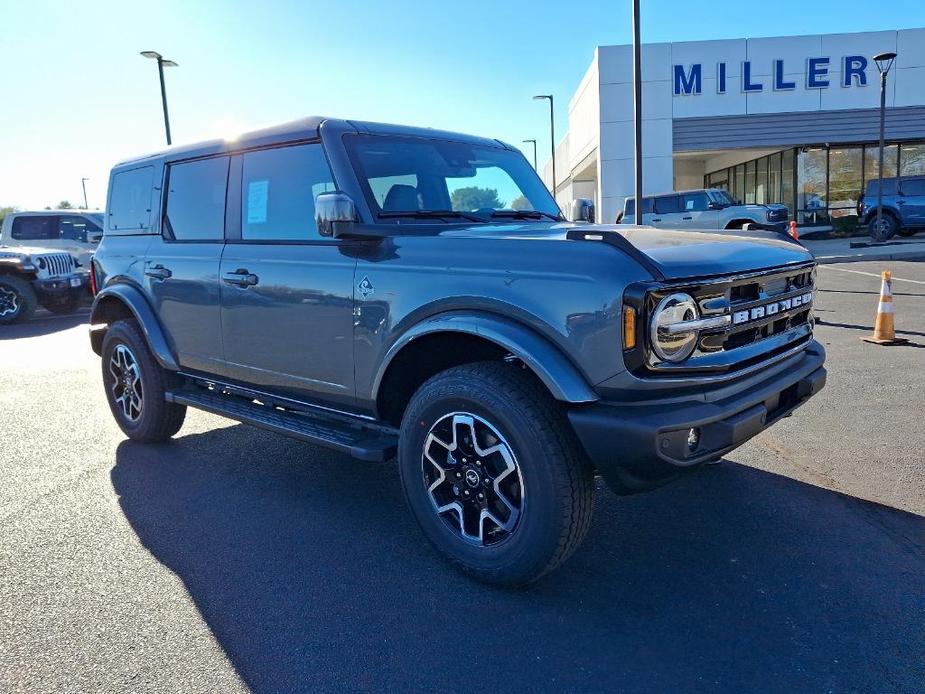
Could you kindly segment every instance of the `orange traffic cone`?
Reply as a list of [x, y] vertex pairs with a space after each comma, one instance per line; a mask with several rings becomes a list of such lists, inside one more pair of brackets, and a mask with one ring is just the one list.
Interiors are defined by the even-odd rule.
[[864, 341], [881, 345], [892, 345], [906, 343], [908, 339], [895, 337], [893, 298], [891, 288], [891, 271], [883, 271], [881, 290], [873, 336], [860, 338]]
[[792, 220], [789, 224], [789, 235], [795, 240], [799, 241], [799, 235], [797, 229], [797, 225], [796, 221]]

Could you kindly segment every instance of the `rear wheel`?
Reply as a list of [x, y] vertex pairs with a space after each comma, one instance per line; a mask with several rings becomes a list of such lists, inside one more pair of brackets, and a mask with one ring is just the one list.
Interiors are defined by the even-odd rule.
[[456, 566], [480, 580], [501, 585], [525, 585], [560, 565], [579, 545], [590, 525], [593, 496], [593, 470], [567, 423], [562, 408], [532, 375], [509, 364], [485, 362], [452, 368], [428, 380], [413, 397], [403, 419], [399, 455], [402, 484], [413, 514], [431, 543]]
[[150, 443], [167, 440], [179, 431], [185, 418], [186, 407], [167, 402], [164, 397], [168, 389], [178, 385], [178, 377], [160, 366], [154, 359], [138, 326], [133, 320], [116, 321], [107, 331], [102, 347], [102, 369], [103, 381], [108, 402], [113, 415], [123, 432], [133, 440]]
[[895, 216], [889, 213], [883, 212], [879, 221], [875, 213], [869, 223], [869, 234], [872, 239], [876, 241], [886, 241], [893, 237], [899, 229], [899, 223]]
[[28, 320], [36, 310], [37, 302], [36, 294], [30, 283], [20, 277], [13, 275], [0, 275], [0, 324], [10, 324], [15, 322]]

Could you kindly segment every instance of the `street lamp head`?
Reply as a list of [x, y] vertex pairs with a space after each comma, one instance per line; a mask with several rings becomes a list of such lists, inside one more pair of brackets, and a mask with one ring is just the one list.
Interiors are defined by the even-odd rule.
[[888, 73], [897, 55], [895, 52], [885, 52], [874, 56], [873, 59], [875, 62], [880, 73], [884, 74]]
[[161, 61], [161, 63], [164, 67], [171, 67], [178, 66], [178, 62], [177, 64], [174, 60], [165, 59]]
[[524, 143], [534, 143], [538, 142], [534, 139], [525, 139], [521, 141]]
[[552, 99], [552, 95], [536, 95], [532, 97], [535, 100], [541, 100]]
[[143, 51], [140, 53], [143, 57], [154, 59], [158, 59], [162, 58], [161, 54], [155, 51]]

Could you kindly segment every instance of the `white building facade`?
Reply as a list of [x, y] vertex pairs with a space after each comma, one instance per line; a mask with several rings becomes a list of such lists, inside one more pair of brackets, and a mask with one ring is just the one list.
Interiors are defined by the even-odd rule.
[[[888, 77], [884, 176], [925, 173], [925, 28], [880, 32], [651, 44], [642, 48], [643, 180], [644, 195], [708, 186], [724, 188], [743, 202], [783, 202], [801, 225], [835, 225], [856, 221], [855, 204], [865, 185], [878, 171], [880, 76], [872, 56], [887, 51], [898, 53]], [[600, 46], [569, 105], [568, 132], [556, 148], [557, 178], [556, 197], [564, 210], [576, 196], [594, 199], [600, 222], [614, 222], [634, 186], [632, 46]], [[542, 172], [548, 184], [552, 175], [549, 161]]]

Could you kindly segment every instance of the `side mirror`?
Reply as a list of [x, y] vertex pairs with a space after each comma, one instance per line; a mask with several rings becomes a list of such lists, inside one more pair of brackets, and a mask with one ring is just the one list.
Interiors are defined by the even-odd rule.
[[582, 198], [578, 198], [573, 200], [571, 207], [571, 220], [574, 222], [595, 223], [595, 207], [592, 199]]
[[358, 220], [358, 216], [355, 203], [348, 195], [339, 191], [320, 193], [315, 200], [315, 213], [318, 232], [321, 236], [336, 237], [348, 234], [350, 229]]
[[723, 205], [720, 203], [713, 201], [712, 201], [708, 203], [708, 209], [712, 210], [716, 210], [723, 209]]

